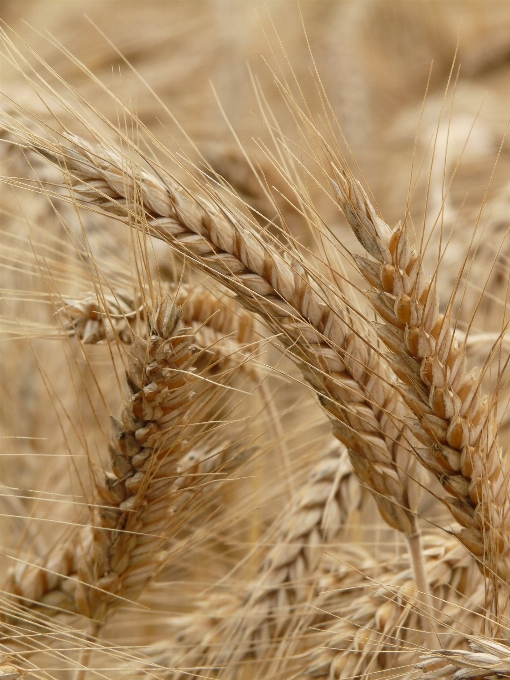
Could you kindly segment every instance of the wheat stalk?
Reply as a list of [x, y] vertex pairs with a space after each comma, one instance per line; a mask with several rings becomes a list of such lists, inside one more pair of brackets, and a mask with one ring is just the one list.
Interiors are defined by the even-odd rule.
[[409, 243], [406, 226], [399, 225], [392, 231], [378, 216], [358, 182], [332, 164], [335, 174], [336, 197], [355, 235], [372, 258], [353, 255], [360, 272], [376, 291], [366, 294], [384, 323], [376, 325], [377, 333], [389, 350], [388, 361], [402, 382], [400, 391], [416, 418], [408, 422], [414, 434], [426, 447], [417, 449], [417, 454], [424, 465], [437, 476], [446, 490], [455, 498], [444, 499], [454, 517], [464, 527], [457, 535], [464, 545], [481, 560], [482, 567], [495, 571], [505, 583], [510, 577], [510, 468], [499, 447], [493, 407], [488, 398], [480, 395], [481, 373], [466, 373], [465, 350], [456, 340], [451, 324], [450, 306], [444, 315], [439, 313], [439, 302], [434, 276], [426, 280], [420, 258]]

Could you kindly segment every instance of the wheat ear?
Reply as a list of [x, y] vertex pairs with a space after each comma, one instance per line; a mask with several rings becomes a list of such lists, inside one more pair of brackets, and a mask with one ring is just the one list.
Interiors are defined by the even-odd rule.
[[[166, 300], [157, 305], [151, 318], [147, 340], [135, 337], [126, 378], [132, 395], [124, 408], [121, 422], [113, 420], [112, 439], [109, 448], [112, 472], [94, 471], [96, 502], [92, 511], [92, 525], [84, 530], [78, 545], [63, 546], [49, 556], [42, 569], [36, 564], [11, 573], [6, 589], [24, 598], [60, 607], [69, 607], [72, 594], [72, 608], [85, 615], [100, 621], [124, 599], [135, 599], [158, 567], [158, 553], [171, 528], [172, 487], [175, 482], [178, 461], [190, 450], [190, 443], [184, 439], [193, 399], [192, 389], [197, 379], [193, 369], [196, 352], [189, 329], [181, 324], [179, 312], [172, 301]], [[194, 429], [194, 444], [199, 443]]]
[[422, 661], [415, 667], [422, 671], [421, 679], [449, 678], [456, 680], [464, 680], [479, 679], [494, 680], [510, 677], [510, 647], [493, 641], [477, 638], [468, 640], [472, 651], [452, 650], [442, 650], [423, 656]]
[[298, 255], [285, 259], [240, 217], [192, 195], [167, 175], [164, 180], [139, 168], [131, 170], [115, 152], [103, 148], [93, 149], [81, 139], [69, 136], [73, 148], [56, 147], [39, 138], [30, 145], [63, 169], [73, 186], [73, 192], [87, 203], [130, 220], [137, 210], [137, 202], [143, 207], [151, 233], [170, 243], [239, 295], [245, 303], [249, 303], [280, 336], [302, 364], [307, 378], [318, 392], [322, 405], [333, 418], [335, 435], [349, 448], [356, 471], [372, 489], [382, 515], [389, 524], [409, 536], [416, 536], [416, 521], [409, 504], [405, 466], [396, 464], [397, 453], [408, 448], [400, 425], [404, 409], [399, 396], [387, 381], [387, 376], [376, 352], [372, 352], [358, 337], [330, 289], [323, 290], [302, 265]]
[[[259, 372], [250, 360], [249, 352], [255, 350], [260, 342], [255, 332], [253, 316], [238, 307], [234, 301], [221, 294], [214, 295], [199, 285], [193, 286], [182, 284], [163, 287], [181, 309], [182, 321], [190, 327], [195, 336], [195, 344], [201, 351], [198, 363], [198, 368], [237, 370], [254, 380], [260, 377]], [[96, 344], [107, 339], [110, 343], [118, 340], [125, 344], [130, 344], [141, 321], [143, 327], [150, 309], [147, 301], [125, 291], [116, 290], [98, 296], [92, 293], [78, 299], [64, 300], [64, 306], [59, 309], [63, 319], [64, 329], [69, 336], [76, 336], [85, 344]]]
[[189, 446], [183, 437], [183, 427], [187, 422], [196, 378], [193, 372], [193, 337], [180, 321], [180, 314], [170, 300], [158, 304], [151, 320], [148, 341], [135, 341], [128, 370], [128, 381], [133, 395], [123, 411], [122, 422], [117, 424], [117, 436], [110, 449], [113, 475], [97, 486], [101, 501], [107, 504], [108, 508], [96, 510], [89, 541], [85, 540], [82, 547], [83, 553], [78, 572], [79, 582], [75, 600], [80, 613], [102, 621], [114, 603], [103, 591], [131, 599], [136, 598], [148, 579], [154, 574], [156, 556], [169, 529], [169, 492], [177, 462]]
[[284, 510], [280, 519], [275, 522], [280, 528], [255, 580], [250, 585], [237, 615], [231, 618], [236, 632], [225, 633], [229, 646], [235, 639], [235, 648], [230, 660], [239, 662], [251, 656], [257, 659], [267, 658], [269, 649], [288, 628], [297, 605], [305, 603], [317, 588], [316, 573], [324, 552], [324, 545], [337, 536], [353, 512], [359, 508], [362, 500], [361, 489], [353, 473], [346, 448], [336, 441], [329, 448], [322, 459], [313, 469], [307, 481], [301, 488], [289, 507]]
[[426, 280], [420, 258], [409, 243], [406, 225], [398, 225], [392, 231], [378, 216], [359, 182], [334, 167], [335, 173], [334, 185], [339, 204], [356, 236], [371, 257], [367, 258], [353, 255], [360, 272], [376, 291], [366, 294], [384, 323], [375, 325], [379, 336], [388, 348], [388, 361], [402, 382], [400, 391], [416, 418], [408, 421], [414, 435], [427, 447], [417, 449], [417, 454], [424, 465], [437, 476], [446, 490], [454, 497], [445, 500], [453, 515], [463, 528], [458, 534], [459, 539], [475, 555], [481, 558], [482, 565], [495, 572], [506, 582], [510, 577], [510, 466], [499, 448], [493, 405], [479, 392], [482, 374], [466, 373], [465, 348], [458, 344], [451, 326], [450, 309], [444, 314], [439, 314], [439, 302], [434, 276]]
[[[335, 441], [327, 449], [296, 496], [273, 523], [278, 532], [267, 539], [274, 544], [268, 551], [256, 578], [249, 583], [243, 596], [215, 593], [202, 603], [199, 611], [176, 619], [175, 628], [180, 631], [172, 648], [163, 651], [158, 644], [150, 653], [161, 664], [176, 669], [172, 678], [184, 678], [190, 673], [205, 673], [210, 669], [226, 665], [235, 676], [239, 671], [239, 664], [251, 658], [259, 660], [267, 658], [269, 650], [292, 622], [297, 606], [302, 605], [315, 594], [318, 584], [318, 567], [324, 552], [324, 544], [337, 536], [353, 512], [359, 507], [362, 500], [362, 491], [352, 471], [346, 448]], [[180, 653], [174, 647], [184, 648]]]
[[[416, 647], [423, 648], [423, 633], [414, 641], [413, 634], [419, 627], [416, 620], [420, 599], [408, 568], [384, 576], [367, 587], [367, 592], [347, 603], [347, 607], [330, 605], [330, 610], [335, 616], [334, 622], [327, 627], [328, 641], [326, 645], [319, 643], [316, 649], [311, 652], [311, 659], [304, 676], [331, 680], [375, 673], [388, 669], [403, 666], [416, 658]], [[461, 623], [475, 603], [481, 606], [484, 596], [484, 589], [470, 556], [454, 539], [445, 544], [442, 536], [439, 543], [427, 551], [427, 574], [433, 596], [436, 628], [444, 621], [446, 625], [440, 638], [446, 645], [446, 632], [451, 628], [450, 621], [460, 616]], [[452, 617], [452, 596], [454, 592], [460, 604]], [[469, 610], [461, 591], [469, 586]]]

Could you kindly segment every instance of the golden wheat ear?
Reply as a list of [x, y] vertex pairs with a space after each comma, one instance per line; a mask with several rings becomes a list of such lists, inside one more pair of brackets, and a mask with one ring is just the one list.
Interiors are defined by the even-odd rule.
[[[132, 337], [126, 378], [130, 394], [122, 412], [121, 421], [113, 418], [109, 453], [111, 473], [93, 468], [95, 502], [92, 506], [92, 523], [67, 544], [60, 547], [38, 563], [15, 569], [9, 574], [5, 590], [34, 605], [41, 604], [80, 613], [100, 622], [123, 603], [134, 600], [160, 567], [162, 548], [176, 524], [174, 513], [175, 502], [184, 491], [174, 484], [179, 475], [179, 461], [200, 443], [207, 429], [192, 423], [196, 396], [193, 390], [200, 376], [193, 365], [199, 353], [194, 345], [194, 336], [181, 321], [181, 313], [170, 298], [161, 298], [148, 316], [146, 338]], [[214, 391], [218, 387], [205, 381], [206, 389]], [[219, 443], [211, 440], [211, 455]]]
[[[399, 561], [381, 577], [366, 581], [364, 592], [344, 603], [341, 598], [328, 604], [333, 619], [320, 627], [323, 631], [322, 640], [310, 654], [304, 677], [326, 679], [347, 678], [377, 672], [381, 673], [395, 668], [395, 664], [404, 667], [416, 658], [416, 650], [427, 646], [419, 624], [420, 612], [420, 599], [408, 568]], [[444, 645], [451, 648], [463, 643], [464, 637], [458, 630], [470, 630], [477, 622], [477, 614], [483, 615], [484, 592], [482, 575], [465, 549], [454, 538], [445, 542], [442, 536], [437, 534], [425, 538], [425, 554], [427, 558], [427, 578], [430, 585], [433, 605], [434, 628]], [[455, 619], [455, 627], [450, 626]]]
[[349, 449], [354, 470], [371, 489], [385, 522], [405, 534], [414, 558], [416, 579], [425, 600], [428, 592], [423, 567], [412, 480], [414, 460], [410, 452], [411, 441], [404, 420], [406, 408], [378, 355], [364, 339], [368, 331], [356, 327], [335, 287], [313, 272], [297, 251], [289, 248], [284, 257], [276, 247], [241, 216], [227, 206], [204, 199], [185, 189], [161, 169], [160, 176], [131, 164], [116, 151], [100, 146], [94, 148], [79, 138], [67, 134], [68, 147], [63, 148], [39, 138], [25, 140], [29, 145], [62, 169], [73, 188], [73, 199], [92, 209], [96, 207], [123, 219], [136, 228], [145, 229], [191, 259], [197, 266], [218, 279], [252, 310], [259, 314], [302, 368], [304, 376], [318, 394], [321, 404], [332, 420], [334, 435]]
[[439, 314], [439, 300], [434, 276], [427, 279], [421, 265], [421, 259], [410, 243], [405, 225], [398, 225], [393, 231], [379, 217], [359, 183], [347, 173], [332, 165], [336, 198], [357, 238], [369, 254], [370, 258], [353, 255], [359, 270], [372, 287], [367, 296], [374, 309], [384, 321], [375, 328], [389, 351], [386, 357], [401, 382], [400, 391], [415, 417], [407, 421], [413, 433], [425, 447], [416, 449], [421, 462], [436, 475], [451, 496], [444, 501], [463, 528], [457, 536], [480, 561], [489, 574], [494, 571], [506, 583], [510, 577], [510, 468], [507, 457], [501, 454], [492, 406], [487, 398], [481, 395], [481, 374], [466, 371], [465, 348], [457, 342], [451, 323], [449, 307], [445, 314]]
[[450, 678], [454, 680], [473, 678], [492, 680], [499, 678], [505, 678], [510, 676], [510, 647], [500, 643], [482, 638], [474, 637], [468, 639], [471, 651], [455, 650], [439, 650], [423, 656], [422, 661], [415, 666], [422, 672], [420, 679]]

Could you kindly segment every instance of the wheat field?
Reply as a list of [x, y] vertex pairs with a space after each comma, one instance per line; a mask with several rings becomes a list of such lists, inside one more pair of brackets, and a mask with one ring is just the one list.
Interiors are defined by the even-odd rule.
[[1, 0], [0, 202], [0, 680], [182, 679], [467, 680], [510, 677], [510, 166], [510, 2], [488, 0], [193, 0], [51, 0]]

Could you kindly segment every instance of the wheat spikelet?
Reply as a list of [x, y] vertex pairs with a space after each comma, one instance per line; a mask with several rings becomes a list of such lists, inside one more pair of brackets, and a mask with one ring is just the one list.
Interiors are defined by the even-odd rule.
[[510, 677], [510, 648], [495, 641], [485, 640], [482, 637], [468, 640], [472, 651], [454, 650], [442, 650], [422, 656], [422, 660], [416, 667], [423, 672], [420, 678], [452, 678], [452, 680], [467, 680], [473, 678], [484, 678], [491, 680]]
[[[420, 598], [413, 583], [411, 569], [404, 569], [397, 563], [397, 569], [367, 587], [367, 592], [348, 603], [347, 607], [329, 605], [336, 618], [327, 628], [328, 642], [312, 652], [305, 676], [330, 680], [374, 673], [374, 677], [386, 669], [403, 666], [416, 658], [415, 643], [419, 650], [424, 638], [414, 634], [417, 628], [416, 611]], [[455, 629], [449, 640], [445, 634], [451, 627], [450, 622], [454, 620], [456, 626], [467, 624], [472, 610], [483, 602], [483, 587], [475, 572], [469, 555], [456, 541], [438, 542], [436, 536], [436, 545], [424, 551], [427, 556], [427, 574], [432, 594], [436, 633], [442, 622], [445, 626], [441, 639], [443, 644], [455, 645]], [[466, 609], [466, 595], [468, 599], [468, 609]]]
[[[209, 371], [213, 366], [219, 369], [236, 368], [253, 379], [260, 376], [245, 351], [254, 349], [258, 342], [254, 329], [253, 317], [242, 310], [237, 309], [234, 301], [220, 294], [215, 295], [199, 285], [193, 286], [182, 284], [166, 286], [168, 293], [181, 308], [182, 319], [191, 329], [195, 336], [195, 343], [201, 350], [201, 364], [209, 364]], [[93, 293], [76, 300], [64, 300], [65, 306], [59, 310], [64, 318], [64, 329], [69, 336], [77, 335], [84, 344], [96, 344], [107, 339], [111, 342], [117, 340], [129, 345], [133, 340], [134, 333], [142, 321], [142, 331], [150, 306], [146, 300], [135, 300], [137, 296], [121, 290], [115, 290], [113, 294], [103, 294], [99, 297]]]
[[450, 307], [445, 314], [439, 314], [439, 303], [434, 277], [426, 280], [419, 257], [409, 243], [406, 226], [398, 225], [393, 231], [379, 218], [359, 183], [334, 167], [337, 199], [353, 231], [372, 259], [353, 256], [361, 272], [376, 292], [368, 294], [370, 302], [385, 322], [377, 326], [378, 334], [390, 351], [387, 359], [402, 382], [401, 393], [417, 419], [409, 422], [415, 436], [428, 448], [416, 450], [423, 464], [437, 476], [447, 491], [453, 496], [445, 501], [455, 518], [464, 527], [458, 536], [470, 551], [482, 559], [482, 564], [494, 571], [506, 582], [510, 576], [510, 469], [500, 450], [494, 418], [493, 404], [480, 393], [481, 374], [466, 373], [465, 349], [457, 343], [451, 326]]

